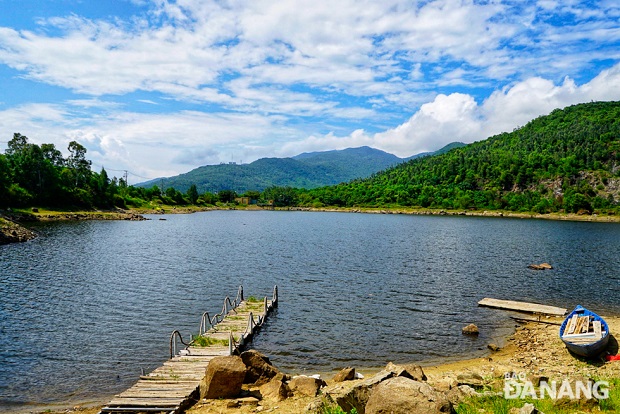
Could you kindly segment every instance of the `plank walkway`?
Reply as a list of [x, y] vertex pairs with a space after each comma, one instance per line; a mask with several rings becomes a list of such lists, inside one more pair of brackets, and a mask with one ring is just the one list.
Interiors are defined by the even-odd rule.
[[483, 306], [528, 313], [549, 315], [562, 316], [566, 314], [567, 310], [568, 309], [533, 303], [496, 299], [490, 298], [485, 298], [478, 302], [478, 306]]
[[[176, 355], [174, 355], [160, 367], [145, 375], [140, 376], [139, 381], [130, 388], [114, 397], [106, 406], [101, 409], [100, 413], [152, 413], [156, 412], [179, 413], [199, 400], [199, 387], [210, 360], [218, 356], [226, 356], [231, 354], [231, 349], [235, 352], [240, 352], [264, 322], [269, 313], [277, 306], [277, 288], [274, 288], [274, 295], [271, 301], [266, 299], [258, 302], [241, 300], [235, 308], [228, 311], [220, 322], [211, 327], [197, 339], [193, 341]], [[229, 343], [231, 335], [234, 339], [233, 346]], [[173, 351], [172, 342], [174, 332], [171, 338], [171, 355]], [[196, 346], [200, 342], [204, 346]]]

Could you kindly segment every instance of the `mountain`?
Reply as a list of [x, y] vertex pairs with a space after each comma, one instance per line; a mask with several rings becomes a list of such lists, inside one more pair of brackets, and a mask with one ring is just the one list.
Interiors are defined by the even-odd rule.
[[[177, 176], [153, 180], [135, 185], [141, 187], [149, 187], [162, 184], [166, 187], [172, 187], [184, 193], [192, 184], [196, 185], [199, 192], [217, 192], [223, 190], [233, 190], [239, 193], [251, 190], [260, 191], [272, 186], [303, 188], [309, 189], [337, 184], [359, 178], [363, 178], [407, 160], [386, 152], [365, 146], [340, 150], [304, 153], [290, 158], [263, 158], [248, 164], [237, 164], [233, 163], [203, 166]], [[462, 143], [454, 143], [450, 146], [462, 146]], [[437, 152], [445, 151], [446, 146]], [[424, 155], [431, 155], [434, 153], [425, 153]]]
[[416, 158], [376, 174], [369, 178], [310, 191], [305, 200], [313, 205], [374, 206], [396, 205], [452, 209], [499, 209], [545, 213], [561, 211], [586, 214], [593, 212], [613, 214], [620, 213], [620, 102], [592, 102], [555, 110], [548, 115], [537, 118], [511, 133], [504, 133], [431, 157]]

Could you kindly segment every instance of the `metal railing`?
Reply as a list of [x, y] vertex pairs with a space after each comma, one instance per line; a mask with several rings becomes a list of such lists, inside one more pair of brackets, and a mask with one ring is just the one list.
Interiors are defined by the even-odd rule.
[[[272, 298], [270, 303], [265, 295], [263, 302], [263, 316], [259, 316], [255, 319], [252, 312], [249, 314], [246, 328], [237, 341], [236, 341], [231, 330], [229, 337], [229, 354], [239, 353], [241, 349], [262, 326], [268, 313], [278, 305], [278, 287], [274, 286]], [[225, 297], [222, 309], [219, 313], [211, 317], [208, 311], [202, 314], [198, 335], [201, 336], [212, 329], [216, 330], [217, 325], [224, 320], [231, 311], [236, 313], [236, 309], [244, 300], [243, 286], [239, 286], [237, 294], [232, 302], [229, 297]], [[170, 337], [170, 358], [173, 358], [177, 353], [177, 341], [188, 347], [193, 343], [193, 337], [189, 343], [184, 342], [179, 330], [174, 330]]]
[[200, 326], [198, 335], [202, 335], [222, 321], [230, 311], [234, 311], [244, 300], [243, 287], [239, 286], [237, 294], [234, 301], [231, 302], [229, 297], [225, 297], [223, 305], [222, 310], [217, 314], [210, 318], [209, 312], [204, 312], [201, 318]]
[[266, 295], [263, 300], [264, 306], [263, 316], [259, 316], [255, 319], [252, 312], [249, 313], [248, 320], [245, 331], [240, 336], [238, 341], [235, 340], [232, 331], [229, 333], [229, 354], [231, 355], [240, 353], [241, 348], [245, 345], [262, 326], [266, 319], [267, 315], [273, 308], [277, 307], [278, 299], [278, 295], [277, 284], [274, 288], [271, 303], [269, 303]]
[[170, 352], [171, 358], [175, 355], [177, 354], [177, 342], [175, 339], [179, 338], [178, 339], [181, 343], [187, 347], [189, 344], [184, 342], [180, 332], [178, 330], [174, 330], [176, 331], [173, 331], [170, 337]]

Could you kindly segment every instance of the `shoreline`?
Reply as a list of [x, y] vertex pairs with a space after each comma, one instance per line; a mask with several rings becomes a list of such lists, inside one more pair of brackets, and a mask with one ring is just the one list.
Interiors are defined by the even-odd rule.
[[28, 223], [59, 221], [108, 220], [119, 220], [136, 221], [151, 220], [143, 215], [182, 214], [190, 214], [200, 212], [233, 210], [238, 211], [275, 211], [322, 212], [377, 214], [417, 215], [426, 216], [457, 216], [544, 220], [561, 221], [608, 223], [620, 223], [620, 216], [612, 215], [552, 213], [547, 214], [527, 213], [519, 213], [495, 210], [452, 210], [394, 207], [372, 208], [344, 207], [277, 207], [267, 209], [253, 205], [243, 206], [187, 206], [166, 208], [148, 209], [141, 208], [124, 210], [120, 209], [110, 210], [83, 210], [67, 211], [32, 208], [28, 212], [24, 209], [13, 211], [6, 211], [0, 210], [0, 245], [24, 242], [34, 239], [38, 236], [36, 232], [22, 225]]
[[[558, 381], [585, 378], [607, 379], [620, 378], [620, 361], [602, 362], [598, 360], [589, 361], [570, 354], [558, 336], [559, 325], [528, 322], [515, 324], [515, 332], [505, 339], [505, 345], [496, 351], [492, 351], [484, 357], [468, 358], [431, 365], [422, 365], [428, 384], [439, 390], [448, 390], [461, 382], [460, 375], [466, 375], [481, 378], [484, 389], [503, 387], [504, 374], [511, 373], [523, 375], [532, 380], [542, 377]], [[94, 398], [81, 402], [73, 401], [16, 407], [14, 413], [44, 413], [53, 414], [70, 413], [97, 414], [107, 400]], [[208, 414], [221, 413], [228, 414], [257, 412], [255, 406], [228, 407], [229, 400], [203, 400], [186, 410], [186, 414]], [[293, 397], [282, 401], [277, 402], [266, 400], [260, 401], [263, 411], [290, 414], [302, 412], [316, 398], [306, 397]], [[620, 333], [620, 316], [603, 316], [609, 325], [611, 332]], [[361, 367], [360, 371], [368, 378], [383, 369], [379, 367], [374, 369]], [[329, 373], [320, 373], [329, 385], [333, 385], [333, 377], [337, 371]], [[561, 317], [546, 317], [545, 321], [558, 323], [564, 319]], [[617, 354], [617, 341], [607, 350]]]
[[389, 214], [412, 215], [441, 216], [495, 217], [502, 218], [537, 219], [545, 220], [564, 221], [603, 222], [620, 223], [620, 216], [610, 215], [599, 215], [595, 214], [587, 215], [581, 215], [573, 213], [558, 213], [540, 214], [532, 212], [526, 212], [520, 213], [501, 210], [454, 210], [394, 207], [381, 207], [373, 208], [351, 207], [283, 207], [275, 209], [278, 211], [296, 211], [319, 212], [341, 212], [371, 214]]

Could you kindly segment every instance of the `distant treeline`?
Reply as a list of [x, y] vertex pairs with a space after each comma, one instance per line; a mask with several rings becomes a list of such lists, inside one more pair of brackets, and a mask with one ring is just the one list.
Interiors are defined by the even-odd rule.
[[[110, 178], [104, 168], [98, 173], [91, 170], [91, 161], [86, 158], [87, 149], [76, 141], [69, 142], [68, 150], [70, 155], [66, 158], [52, 143], [39, 145], [29, 142], [28, 137], [16, 132], [8, 143], [8, 147], [4, 154], [0, 154], [0, 207], [19, 207], [42, 206], [65, 209], [120, 208], [156, 208], [161, 205], [192, 205], [205, 206], [235, 203], [238, 194], [230, 190], [221, 190], [217, 194], [209, 193], [199, 194], [195, 185], [191, 185], [186, 192], [181, 192], [172, 187], [163, 189], [157, 186], [147, 188], [128, 186], [123, 178]], [[264, 192], [251, 191], [240, 195], [253, 200], [262, 200], [263, 194], [270, 196], [269, 190]]]
[[205, 202], [204, 198], [199, 200], [195, 187], [184, 195], [171, 187], [162, 193], [159, 187], [147, 189], [128, 186], [123, 179], [110, 178], [104, 168], [99, 173], [91, 171], [91, 161], [86, 158], [86, 148], [74, 140], [68, 146], [69, 156], [65, 159], [62, 153], [52, 144], [44, 144], [40, 146], [30, 142], [26, 136], [15, 133], [4, 154], [0, 154], [0, 207], [48, 206], [54, 208], [89, 208], [140, 207], [149, 202], [154, 202], [173, 205]]
[[[413, 207], [447, 209], [477, 209], [548, 213], [555, 212], [616, 214], [620, 209], [620, 102], [598, 102], [572, 106], [533, 120], [525, 126], [439, 155], [418, 158], [362, 179], [336, 185], [308, 190], [289, 187], [270, 187], [261, 192], [252, 190], [240, 195], [260, 203], [272, 202], [277, 206], [332, 207]], [[65, 159], [53, 144], [34, 145], [23, 135], [15, 134], [4, 155], [0, 155], [0, 206], [21, 206], [44, 205], [55, 207], [104, 208], [115, 207], [156, 207], [161, 204], [169, 205], [234, 203], [238, 195], [231, 190], [200, 194], [193, 184], [184, 194], [171, 187], [163, 190], [159, 187], [144, 188], [129, 186], [121, 179], [109, 178], [104, 168], [98, 173], [91, 171], [91, 162], [85, 158], [86, 148], [74, 141], [69, 144], [69, 157]]]

